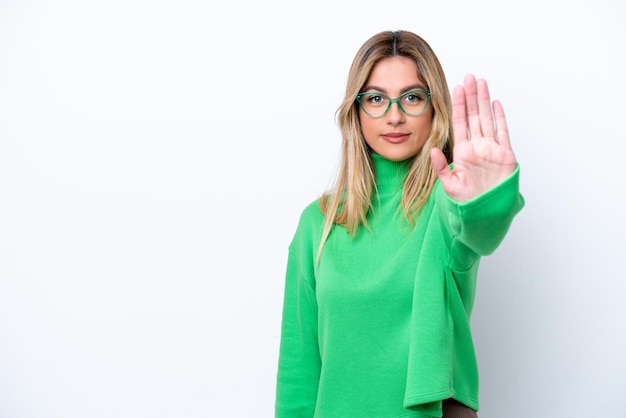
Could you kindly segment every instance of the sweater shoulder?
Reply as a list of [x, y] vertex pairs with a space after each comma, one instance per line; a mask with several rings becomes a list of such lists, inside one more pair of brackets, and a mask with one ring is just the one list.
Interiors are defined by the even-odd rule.
[[302, 278], [311, 286], [315, 289], [315, 262], [324, 224], [324, 219], [318, 199], [310, 203], [302, 210], [297, 227], [289, 247], [289, 257], [294, 266], [297, 266], [298, 276]]
[[323, 222], [324, 216], [321, 210], [320, 203], [320, 198], [318, 198], [308, 204], [302, 211], [300, 217], [300, 224], [315, 223]]
[[302, 211], [300, 215], [297, 227], [289, 248], [291, 252], [299, 253], [303, 250], [307, 250], [309, 251], [319, 243], [324, 223], [324, 216], [321, 210], [320, 204], [320, 200], [316, 199], [307, 205]]

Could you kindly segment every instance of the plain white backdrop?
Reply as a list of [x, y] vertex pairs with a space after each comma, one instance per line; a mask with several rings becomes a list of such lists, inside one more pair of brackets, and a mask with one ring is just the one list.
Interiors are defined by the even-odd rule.
[[483, 260], [473, 323], [481, 373], [481, 418], [574, 417], [626, 417], [622, 398], [626, 388], [625, 214], [624, 191], [626, 5], [620, 0], [503, 2], [494, 0], [462, 1], [233, 2], [118, 0], [0, 0], [0, 418], [121, 418], [272, 417], [286, 251], [301, 210], [331, 184], [338, 160], [339, 133], [333, 115], [341, 100], [351, 59], [366, 38], [383, 29], [407, 29], [422, 35], [439, 55], [452, 89], [469, 71], [488, 80], [493, 97], [503, 101], [521, 171], [521, 188], [527, 202], [498, 251]]

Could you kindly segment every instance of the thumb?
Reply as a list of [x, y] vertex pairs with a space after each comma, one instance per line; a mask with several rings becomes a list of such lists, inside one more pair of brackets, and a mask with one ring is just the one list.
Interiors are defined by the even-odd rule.
[[433, 148], [430, 152], [430, 155], [433, 168], [436, 174], [440, 180], [445, 181], [445, 179], [451, 175], [451, 172], [448, 165], [447, 160], [445, 156], [441, 150], [437, 148]]

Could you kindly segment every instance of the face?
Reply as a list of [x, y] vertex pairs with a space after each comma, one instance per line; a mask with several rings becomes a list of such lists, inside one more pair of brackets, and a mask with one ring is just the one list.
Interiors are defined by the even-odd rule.
[[[375, 118], [368, 115], [359, 107], [361, 127], [364, 138], [371, 150], [389, 160], [400, 161], [414, 157], [422, 148], [430, 133], [433, 111], [431, 103], [421, 114], [414, 116], [407, 115], [399, 108], [397, 103], [393, 103], [387, 113], [381, 117]], [[427, 90], [425, 83], [420, 80], [417, 66], [415, 62], [408, 58], [396, 56], [382, 59], [375, 65], [362, 92], [372, 92], [381, 93], [391, 98], [396, 98], [409, 91], [417, 89]]]

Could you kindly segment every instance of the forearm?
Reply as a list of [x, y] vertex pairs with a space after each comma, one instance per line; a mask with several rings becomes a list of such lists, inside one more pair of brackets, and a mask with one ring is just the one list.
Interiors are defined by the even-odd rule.
[[[505, 180], [491, 189], [468, 201], [460, 203], [455, 201], [447, 195], [439, 184], [436, 190], [439, 214], [452, 241], [450, 245], [458, 247], [467, 247], [465, 252], [470, 251], [479, 256], [491, 254], [499, 245], [504, 238], [515, 216], [524, 207], [524, 201], [519, 192], [519, 165], [514, 172]], [[460, 254], [461, 257], [467, 257], [467, 254]]]

